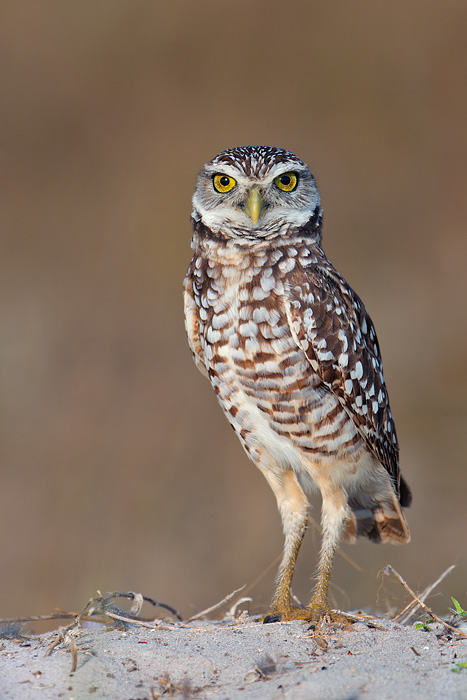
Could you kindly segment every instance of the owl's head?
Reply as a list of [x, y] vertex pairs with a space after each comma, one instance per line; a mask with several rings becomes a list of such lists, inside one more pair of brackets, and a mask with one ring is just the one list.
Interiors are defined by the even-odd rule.
[[207, 164], [199, 175], [193, 199], [193, 218], [195, 222], [201, 222], [213, 233], [229, 239], [249, 241], [271, 239], [281, 236], [289, 236], [306, 226], [311, 221], [317, 221], [321, 214], [319, 195], [314, 178], [306, 164], [287, 150], [264, 146], [249, 146], [229, 149], [222, 152]]

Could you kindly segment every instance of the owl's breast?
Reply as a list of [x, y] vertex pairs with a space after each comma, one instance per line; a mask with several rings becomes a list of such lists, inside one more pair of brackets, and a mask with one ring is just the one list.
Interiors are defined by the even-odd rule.
[[223, 275], [212, 283], [206, 284], [199, 309], [201, 344], [208, 375], [225, 411], [235, 418], [241, 413], [254, 411], [264, 417], [270, 425], [281, 424], [285, 420], [296, 425], [306, 420], [306, 413], [322, 402], [323, 394], [329, 393], [320, 386], [321, 382], [312, 369], [304, 353], [297, 345], [290, 331], [284, 303], [284, 290], [281, 282], [277, 283], [273, 276], [254, 275], [250, 269], [244, 273], [232, 270], [230, 276]]
[[335, 454], [338, 460], [354, 451], [360, 441], [354, 425], [337, 398], [322, 382], [292, 334], [286, 308], [284, 282], [267, 267], [212, 266], [208, 263], [195, 291], [195, 298], [199, 316], [199, 337], [201, 354], [210, 380], [226, 415], [251, 457], [257, 462], [261, 449], [267, 448], [270, 454], [283, 453], [282, 461], [297, 465], [305, 458], [317, 463]]

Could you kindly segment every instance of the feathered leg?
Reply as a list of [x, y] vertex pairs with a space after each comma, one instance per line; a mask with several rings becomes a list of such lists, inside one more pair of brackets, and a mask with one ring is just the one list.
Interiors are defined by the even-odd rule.
[[342, 533], [344, 523], [348, 516], [349, 510], [346, 493], [334, 490], [330, 492], [322, 492], [322, 541], [318, 571], [317, 581], [312, 599], [307, 608], [309, 619], [313, 621], [318, 621], [325, 616], [336, 622], [348, 622], [350, 618], [330, 610], [328, 600], [328, 592], [335, 552]]
[[293, 607], [290, 601], [291, 583], [299, 550], [306, 530], [308, 519], [308, 501], [293, 471], [289, 470], [280, 473], [263, 470], [264, 474], [275, 494], [282, 520], [285, 539], [282, 561], [279, 567], [276, 589], [271, 608], [263, 622], [270, 622], [302, 619], [312, 622], [317, 622], [325, 616], [334, 622], [347, 623], [351, 620], [344, 615], [330, 610], [328, 602], [328, 592], [334, 556], [344, 525], [349, 513], [346, 494], [338, 489], [322, 490], [322, 542], [316, 587], [310, 604], [305, 608]]
[[279, 567], [276, 589], [271, 608], [268, 614], [264, 617], [264, 622], [302, 618], [307, 616], [306, 610], [292, 606], [290, 600], [290, 592], [292, 579], [299, 550], [306, 530], [308, 518], [308, 501], [293, 471], [289, 470], [279, 473], [268, 471], [263, 472], [275, 494], [282, 520], [285, 539], [282, 561]]

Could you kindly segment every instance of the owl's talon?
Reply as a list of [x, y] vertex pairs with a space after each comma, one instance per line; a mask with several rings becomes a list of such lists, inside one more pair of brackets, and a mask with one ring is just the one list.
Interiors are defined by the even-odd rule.
[[356, 621], [352, 617], [338, 611], [329, 609], [325, 610], [315, 610], [311, 609], [308, 609], [309, 615], [309, 620], [311, 623], [308, 629], [311, 631], [315, 631], [318, 624], [324, 624], [332, 626], [332, 625], [347, 626], [354, 623]]
[[267, 624], [272, 623], [279, 622], [283, 619], [281, 614], [267, 614], [263, 619], [263, 624]]

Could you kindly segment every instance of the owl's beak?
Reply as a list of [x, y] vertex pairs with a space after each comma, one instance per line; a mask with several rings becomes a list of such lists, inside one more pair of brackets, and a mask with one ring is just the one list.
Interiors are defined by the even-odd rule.
[[254, 224], [256, 224], [258, 220], [262, 210], [264, 206], [264, 201], [255, 187], [250, 192], [249, 196], [245, 204], [245, 209], [246, 213], [250, 216]]

